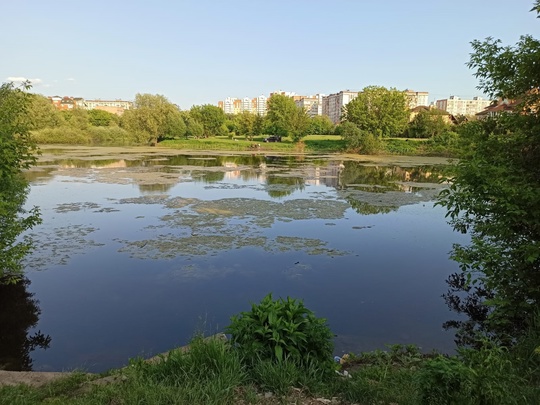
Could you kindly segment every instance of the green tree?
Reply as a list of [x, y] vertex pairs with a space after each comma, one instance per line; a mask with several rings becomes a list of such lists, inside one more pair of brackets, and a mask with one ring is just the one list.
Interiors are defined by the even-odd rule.
[[336, 127], [336, 134], [341, 135], [342, 138], [346, 143], [348, 151], [363, 153], [364, 154], [375, 154], [380, 148], [380, 144], [378, 139], [370, 132], [359, 129], [357, 125], [353, 124], [352, 122], [346, 121]]
[[63, 116], [65, 122], [69, 127], [77, 129], [84, 130], [88, 128], [89, 124], [89, 120], [88, 111], [81, 108], [72, 108], [74, 109], [61, 111], [61, 115]]
[[186, 129], [185, 134], [186, 138], [191, 137], [196, 139], [201, 138], [204, 134], [204, 129], [203, 125], [191, 117], [189, 113], [184, 117], [185, 126], [186, 124]]
[[412, 138], [430, 138], [441, 135], [450, 130], [450, 125], [445, 120], [446, 112], [433, 109], [421, 110], [418, 113], [408, 125], [406, 132], [406, 136]]
[[309, 126], [307, 132], [313, 135], [323, 135], [334, 134], [335, 126], [328, 116], [314, 116], [309, 119]]
[[191, 117], [200, 123], [204, 129], [204, 136], [206, 137], [220, 135], [226, 135], [227, 131], [225, 125], [226, 116], [222, 109], [214, 105], [206, 104], [207, 105], [193, 106], [190, 111]]
[[11, 82], [0, 86], [0, 282], [12, 282], [17, 280], [23, 271], [21, 261], [31, 248], [31, 240], [27, 237], [20, 240], [20, 235], [40, 222], [39, 210], [35, 207], [27, 211], [23, 208], [28, 192], [28, 184], [23, 177], [21, 172], [35, 163], [37, 148], [30, 136], [31, 121], [28, 116], [29, 105], [32, 101], [30, 95], [25, 91], [30, 87], [26, 85], [21, 88], [15, 88]]
[[137, 134], [139, 139], [146, 143], [153, 144], [162, 140], [184, 136], [185, 128], [180, 112], [177, 106], [173, 104], [163, 95], [141, 94], [136, 94], [134, 104], [134, 108], [126, 111], [122, 115], [120, 123], [122, 127], [131, 132]]
[[540, 118], [537, 107], [540, 73], [538, 62], [540, 58], [540, 43], [529, 36], [523, 36], [515, 46], [501, 47], [500, 42], [489, 38], [483, 42], [474, 41], [469, 67], [476, 70], [475, 76], [480, 79], [479, 89], [494, 97], [521, 99], [521, 104], [513, 114], [504, 114], [491, 120], [470, 122], [461, 126], [462, 137], [469, 142], [465, 147], [449, 190], [442, 193], [439, 204], [447, 207], [454, 229], [471, 234], [470, 245], [454, 247], [453, 256], [460, 264], [460, 271], [449, 278], [450, 291], [445, 296], [451, 308], [468, 315], [468, 319], [448, 322], [446, 326], [458, 328], [458, 337], [461, 343], [475, 343], [478, 333], [506, 344], [513, 344], [530, 328], [534, 328], [533, 317], [538, 315], [540, 303], [540, 173]]
[[103, 110], [97, 109], [93, 109], [88, 111], [88, 120], [91, 126], [110, 126], [119, 123], [119, 117], [115, 114]]
[[28, 116], [31, 121], [30, 128], [32, 130], [39, 130], [45, 128], [53, 128], [58, 127], [64, 124], [64, 119], [60, 112], [56, 109], [48, 98], [38, 94], [30, 94], [30, 102], [28, 106]]
[[265, 127], [266, 119], [266, 118], [260, 115], [256, 115], [253, 126], [253, 135], [256, 136], [262, 135]]
[[298, 142], [307, 134], [309, 122], [309, 117], [304, 109], [297, 107], [293, 99], [284, 95], [274, 94], [268, 99], [267, 106], [268, 109], [266, 118], [267, 122], [267, 129], [270, 134], [282, 137], [290, 136], [294, 142]]
[[248, 111], [244, 111], [235, 116], [234, 120], [236, 124], [237, 134], [245, 137], [249, 140], [253, 140], [254, 132], [255, 125], [258, 115], [252, 113]]
[[360, 130], [369, 132], [378, 137], [389, 137], [398, 136], [402, 134], [406, 127], [409, 119], [409, 115], [407, 99], [405, 93], [392, 88], [388, 89], [380, 86], [368, 86], [358, 93], [358, 96], [344, 107], [343, 116], [344, 119], [357, 125]]

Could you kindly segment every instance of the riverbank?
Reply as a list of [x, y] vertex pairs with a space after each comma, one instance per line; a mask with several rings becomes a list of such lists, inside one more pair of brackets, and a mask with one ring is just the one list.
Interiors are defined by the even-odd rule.
[[[393, 155], [389, 154], [371, 155], [364, 155], [340, 152], [332, 153], [315, 153], [283, 151], [270, 149], [238, 150], [225, 149], [221, 150], [201, 149], [183, 149], [175, 148], [166, 144], [159, 144], [155, 147], [145, 146], [93, 146], [71, 145], [39, 145], [41, 153], [38, 157], [38, 162], [42, 163], [55, 160], [72, 159], [92, 160], [101, 159], [120, 159], [124, 158], [135, 159], [150, 155], [163, 156], [190, 155], [265, 155], [290, 156], [317, 156], [334, 160], [359, 161], [377, 164], [405, 164], [413, 166], [422, 165], [432, 165], [446, 164], [451, 160], [447, 157], [433, 156]], [[35, 165], [32, 169], [40, 169]]]
[[47, 383], [35, 386], [21, 380], [21, 384], [0, 386], [0, 405], [53, 404], [91, 405], [112, 404], [199, 404], [203, 405], [244, 404], [279, 404], [290, 403], [307, 405], [324, 404], [432, 404], [455, 403], [470, 405], [482, 403], [505, 404], [536, 404], [540, 388], [520, 375], [522, 365], [519, 359], [500, 349], [486, 347], [475, 351], [464, 351], [458, 356], [447, 357], [435, 353], [421, 354], [415, 346], [392, 345], [387, 351], [368, 352], [351, 356], [335, 364], [335, 371], [326, 372], [316, 367], [302, 366], [286, 360], [277, 363], [264, 361], [246, 367], [233, 346], [221, 339], [195, 339], [188, 350], [173, 350], [158, 361], [131, 360], [130, 366], [99, 375], [79, 373], [72, 373], [59, 378], [57, 373]]

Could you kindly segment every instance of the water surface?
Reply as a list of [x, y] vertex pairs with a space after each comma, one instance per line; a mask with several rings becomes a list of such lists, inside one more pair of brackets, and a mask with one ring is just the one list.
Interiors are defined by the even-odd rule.
[[448, 168], [435, 164], [384, 164], [358, 160], [336, 160], [332, 157], [237, 156], [192, 154], [139, 154], [120, 156], [87, 156], [68, 159], [59, 151], [50, 151], [28, 175], [32, 182], [28, 204], [41, 207], [43, 224], [33, 230], [38, 249], [27, 259], [28, 292], [33, 294], [42, 313], [28, 335], [38, 331], [51, 337], [48, 350], [37, 348], [31, 353], [33, 370], [50, 371], [80, 368], [96, 372], [126, 364], [129, 357], [153, 355], [187, 343], [199, 329], [208, 334], [223, 330], [231, 315], [247, 309], [271, 291], [275, 296], [301, 298], [318, 316], [325, 317], [336, 336], [336, 353], [382, 348], [390, 343], [416, 343], [426, 350], [452, 351], [453, 335], [442, 330], [441, 324], [451, 316], [440, 295], [446, 290], [445, 278], [458, 267], [447, 257], [453, 243], [464, 240], [446, 224], [443, 209], [432, 204], [441, 187], [439, 180]]

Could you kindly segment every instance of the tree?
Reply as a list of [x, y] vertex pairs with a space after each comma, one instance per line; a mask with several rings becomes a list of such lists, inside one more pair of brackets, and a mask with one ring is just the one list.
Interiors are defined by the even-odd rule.
[[20, 235], [40, 222], [39, 211], [36, 207], [29, 210], [23, 208], [28, 192], [28, 184], [22, 176], [22, 170], [30, 167], [36, 160], [37, 147], [30, 137], [31, 122], [28, 116], [28, 109], [31, 102], [31, 96], [25, 91], [30, 87], [26, 84], [21, 88], [15, 88], [11, 82], [0, 86], [0, 282], [15, 282], [23, 271], [21, 261], [31, 248], [31, 240], [27, 237], [20, 239]]
[[293, 99], [287, 96], [278, 94], [274, 94], [268, 99], [267, 106], [267, 129], [270, 134], [282, 137], [290, 136], [294, 142], [298, 142], [307, 134], [309, 119], [306, 112], [303, 108], [297, 107]]
[[257, 115], [252, 113], [248, 111], [244, 111], [235, 116], [234, 119], [236, 126], [237, 134], [245, 137], [250, 140], [253, 140], [254, 130], [255, 124], [257, 119]]
[[346, 142], [347, 149], [354, 152], [360, 152], [364, 154], [372, 154], [377, 152], [380, 148], [379, 141], [371, 132], [363, 131], [356, 125], [351, 122], [346, 121], [338, 126], [336, 129], [336, 134], [341, 135], [342, 139]]
[[447, 208], [454, 229], [470, 233], [471, 241], [468, 246], [455, 246], [451, 256], [460, 263], [460, 271], [449, 278], [449, 292], [444, 296], [452, 309], [467, 314], [469, 319], [448, 322], [446, 326], [458, 328], [458, 342], [474, 344], [478, 338], [490, 338], [507, 345], [515, 343], [531, 329], [539, 326], [535, 322], [540, 304], [540, 150], [540, 119], [537, 102], [540, 73], [538, 66], [540, 43], [529, 36], [523, 36], [515, 47], [500, 47], [500, 42], [489, 38], [483, 42], [474, 41], [469, 67], [476, 69], [475, 76], [480, 79], [478, 88], [493, 97], [514, 98], [521, 100], [521, 104], [513, 114], [504, 114], [491, 120], [470, 122], [461, 126], [462, 137], [468, 141], [448, 190], [441, 194], [439, 203]]
[[418, 113], [408, 125], [406, 132], [406, 137], [417, 138], [430, 138], [441, 135], [450, 130], [450, 125], [444, 120], [446, 112], [429, 108], [428, 110], [420, 110]]
[[74, 109], [61, 111], [61, 115], [63, 116], [64, 120], [69, 127], [77, 129], [84, 130], [88, 128], [89, 124], [89, 120], [88, 111], [81, 108], [72, 108]]
[[334, 133], [335, 127], [333, 123], [328, 116], [322, 116], [316, 115], [318, 116], [310, 117], [309, 122], [308, 133], [314, 135], [326, 135]]
[[29, 94], [30, 101], [28, 108], [28, 116], [31, 121], [30, 128], [32, 130], [39, 130], [45, 128], [53, 128], [61, 126], [64, 122], [64, 119], [60, 112], [56, 109], [48, 98], [38, 94]]
[[224, 126], [226, 118], [225, 114], [222, 109], [213, 105], [208, 104], [200, 106], [193, 106], [190, 111], [191, 117], [200, 123], [204, 129], [204, 136], [206, 137], [220, 135], [225, 135], [227, 131]]
[[358, 96], [347, 104], [344, 109], [343, 114], [344, 119], [357, 125], [360, 130], [369, 132], [378, 137], [389, 137], [401, 135], [406, 127], [409, 117], [408, 105], [405, 93], [392, 88], [388, 89], [384, 87], [376, 86], [368, 86], [358, 93]]
[[194, 119], [188, 114], [188, 115], [184, 117], [184, 121], [186, 126], [185, 136], [188, 137], [192, 137], [197, 139], [202, 137], [204, 134], [204, 126]]
[[538, 64], [540, 57], [540, 42], [529, 35], [523, 35], [515, 46], [501, 46], [501, 41], [489, 37], [484, 41], [475, 40], [471, 43], [473, 50], [468, 66], [476, 71], [475, 75], [479, 80], [479, 88], [494, 98], [507, 99], [519, 99], [523, 108], [534, 108], [540, 99], [540, 76]]
[[185, 129], [181, 115], [177, 106], [172, 104], [164, 95], [136, 94], [133, 109], [125, 111], [120, 122], [121, 126], [127, 130], [137, 134], [139, 138], [150, 144], [154, 144], [162, 140], [167, 139], [184, 136]]
[[119, 122], [119, 117], [115, 114], [103, 110], [97, 109], [93, 109], [88, 111], [88, 120], [91, 126], [108, 126], [116, 124]]

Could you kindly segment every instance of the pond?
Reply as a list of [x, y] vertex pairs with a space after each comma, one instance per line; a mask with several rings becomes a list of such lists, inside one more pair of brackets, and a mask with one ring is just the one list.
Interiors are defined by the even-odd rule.
[[[28, 284], [15, 295], [26, 302], [30, 321], [7, 334], [26, 337], [27, 367], [37, 371], [57, 371], [77, 368], [96, 373], [127, 364], [129, 358], [154, 355], [188, 343], [195, 333], [213, 334], [224, 329], [232, 315], [248, 309], [271, 291], [275, 297], [300, 297], [317, 316], [326, 318], [335, 336], [335, 354], [381, 348], [394, 343], [417, 344], [427, 351], [434, 349], [450, 353], [453, 349], [453, 334], [442, 330], [442, 323], [452, 317], [441, 296], [446, 290], [445, 278], [458, 267], [447, 257], [453, 243], [464, 242], [464, 236], [454, 233], [446, 222], [444, 209], [434, 206], [434, 198], [444, 185], [439, 182], [448, 170], [445, 160], [404, 158], [384, 159], [339, 156], [274, 156], [261, 153], [232, 155], [149, 149], [45, 149], [37, 167], [27, 173], [32, 185], [27, 206], [38, 205], [44, 222], [32, 231], [37, 248], [26, 260]], [[45, 345], [32, 340], [46, 339]]]

